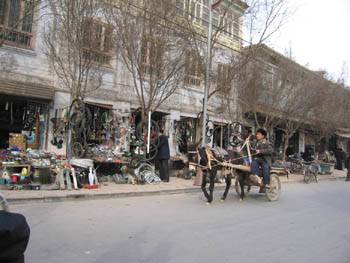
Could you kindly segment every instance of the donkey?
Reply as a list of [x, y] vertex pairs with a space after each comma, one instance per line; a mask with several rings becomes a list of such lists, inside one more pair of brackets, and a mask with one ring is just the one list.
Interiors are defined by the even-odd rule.
[[[188, 147], [188, 156], [189, 162], [197, 165], [199, 169], [202, 169], [203, 173], [203, 178], [201, 188], [207, 200], [207, 204], [210, 205], [213, 200], [213, 194], [216, 176], [218, 171], [225, 167], [223, 163], [238, 164], [243, 164], [243, 159], [240, 153], [236, 151], [230, 150], [226, 151], [220, 148], [211, 149], [207, 147], [202, 147], [197, 150], [193, 145]], [[226, 169], [225, 177], [226, 187], [221, 199], [222, 203], [226, 199], [229, 189], [231, 185], [232, 175], [233, 169]], [[244, 183], [245, 179], [244, 173], [238, 173], [241, 189], [241, 199], [243, 199], [244, 193]], [[209, 193], [207, 192], [206, 187], [209, 180]]]

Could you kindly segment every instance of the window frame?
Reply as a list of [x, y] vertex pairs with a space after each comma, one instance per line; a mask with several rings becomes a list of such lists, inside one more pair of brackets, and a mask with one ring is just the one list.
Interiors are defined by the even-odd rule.
[[185, 75], [185, 79], [184, 81], [186, 86], [192, 87], [198, 89], [203, 89], [203, 74], [201, 70], [201, 66], [203, 59], [200, 55], [199, 57], [193, 53], [189, 52], [186, 57]]
[[231, 86], [226, 88], [222, 87], [223, 83], [225, 83], [230, 73], [230, 66], [227, 64], [222, 63], [218, 63], [217, 72], [217, 89], [219, 90], [219, 94], [222, 96], [229, 95], [231, 96], [233, 93], [233, 89]]
[[[235, 45], [241, 45], [241, 36], [240, 32], [241, 28], [241, 15], [236, 12], [232, 10], [228, 10], [228, 11], [224, 17], [223, 14], [222, 7], [217, 10], [213, 10], [213, 17], [212, 24], [214, 29], [217, 29], [220, 24], [222, 24], [222, 30], [221, 28], [222, 36], [225, 38], [235, 42]], [[186, 17], [190, 18], [193, 22], [199, 26], [208, 28], [209, 24], [209, 0], [176, 0], [176, 6], [178, 15], [182, 17]]]
[[[83, 22], [84, 32], [84, 43], [90, 43], [90, 46], [83, 46], [84, 55], [85, 59], [88, 55], [93, 55], [89, 59], [95, 63], [103, 65], [110, 66], [112, 58], [111, 47], [111, 40], [109, 37], [108, 33], [112, 34], [113, 28], [109, 25], [101, 21], [90, 18], [88, 18]], [[85, 35], [88, 31], [89, 35]], [[106, 49], [108, 45], [108, 51]], [[92, 26], [92, 28], [88, 28]], [[96, 37], [98, 34], [98, 38]]]
[[[15, 2], [11, 2], [11, 0], [1, 0], [2, 7], [0, 10], [0, 41], [4, 41], [6, 45], [29, 49], [33, 49], [35, 44], [36, 26], [35, 22], [38, 14], [37, 6], [34, 0], [18, 0]], [[13, 8], [13, 4], [17, 4], [17, 10]], [[25, 16], [26, 10], [30, 10], [28, 12], [29, 16]], [[11, 14], [14, 9], [16, 13]], [[15, 18], [15, 21], [11, 21], [12, 18]]]
[[148, 76], [152, 75], [161, 78], [163, 73], [163, 68], [165, 57], [165, 51], [166, 53], [164, 41], [154, 38], [145, 36], [141, 39], [140, 50], [140, 71], [144, 74]]

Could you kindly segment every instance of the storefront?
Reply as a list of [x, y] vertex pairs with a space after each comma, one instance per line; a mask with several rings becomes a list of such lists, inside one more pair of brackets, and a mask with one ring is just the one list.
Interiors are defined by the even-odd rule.
[[10, 80], [0, 79], [0, 119], [1, 123], [0, 130], [0, 148], [3, 149], [13, 146], [17, 146], [23, 149], [29, 148], [36, 149], [45, 149], [47, 142], [48, 115], [50, 103], [53, 98], [53, 88], [37, 84], [33, 84]]
[[184, 154], [187, 153], [187, 145], [196, 143], [196, 133], [198, 125], [197, 120], [196, 118], [186, 117], [180, 117], [180, 120], [175, 120], [174, 123], [174, 128], [175, 134], [174, 141], [174, 145], [176, 145], [176, 152], [180, 154]]

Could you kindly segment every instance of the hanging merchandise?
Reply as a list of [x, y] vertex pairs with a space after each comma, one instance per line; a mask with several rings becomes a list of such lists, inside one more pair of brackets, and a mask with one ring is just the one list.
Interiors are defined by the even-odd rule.
[[66, 135], [67, 129], [67, 110], [66, 108], [64, 109], [55, 109], [55, 117], [51, 118], [50, 120], [52, 124], [52, 135], [51, 144], [56, 146], [60, 150], [63, 146]]

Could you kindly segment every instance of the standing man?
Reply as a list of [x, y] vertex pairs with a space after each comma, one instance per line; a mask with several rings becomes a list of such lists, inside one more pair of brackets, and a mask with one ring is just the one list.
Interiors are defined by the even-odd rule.
[[346, 154], [343, 150], [343, 149], [339, 147], [336, 151], [335, 154], [336, 160], [336, 164], [335, 169], [339, 170], [343, 170], [344, 154], [346, 155]]
[[262, 169], [263, 175], [263, 185], [269, 185], [270, 183], [270, 169], [272, 162], [272, 158], [273, 150], [272, 146], [268, 143], [266, 139], [267, 133], [264, 129], [258, 129], [257, 132], [256, 137], [258, 141], [256, 147], [256, 153], [251, 165], [251, 169], [252, 175], [256, 176], [255, 177], [259, 175], [259, 167], [263, 168]]
[[350, 154], [349, 154], [346, 160], [346, 162], [345, 166], [347, 170], [347, 174], [345, 182], [346, 181], [350, 181]]
[[169, 161], [170, 156], [170, 153], [168, 139], [163, 133], [165, 132], [161, 129], [159, 131], [159, 137], [158, 156], [159, 163], [160, 179], [164, 182], [169, 182], [168, 159]]

